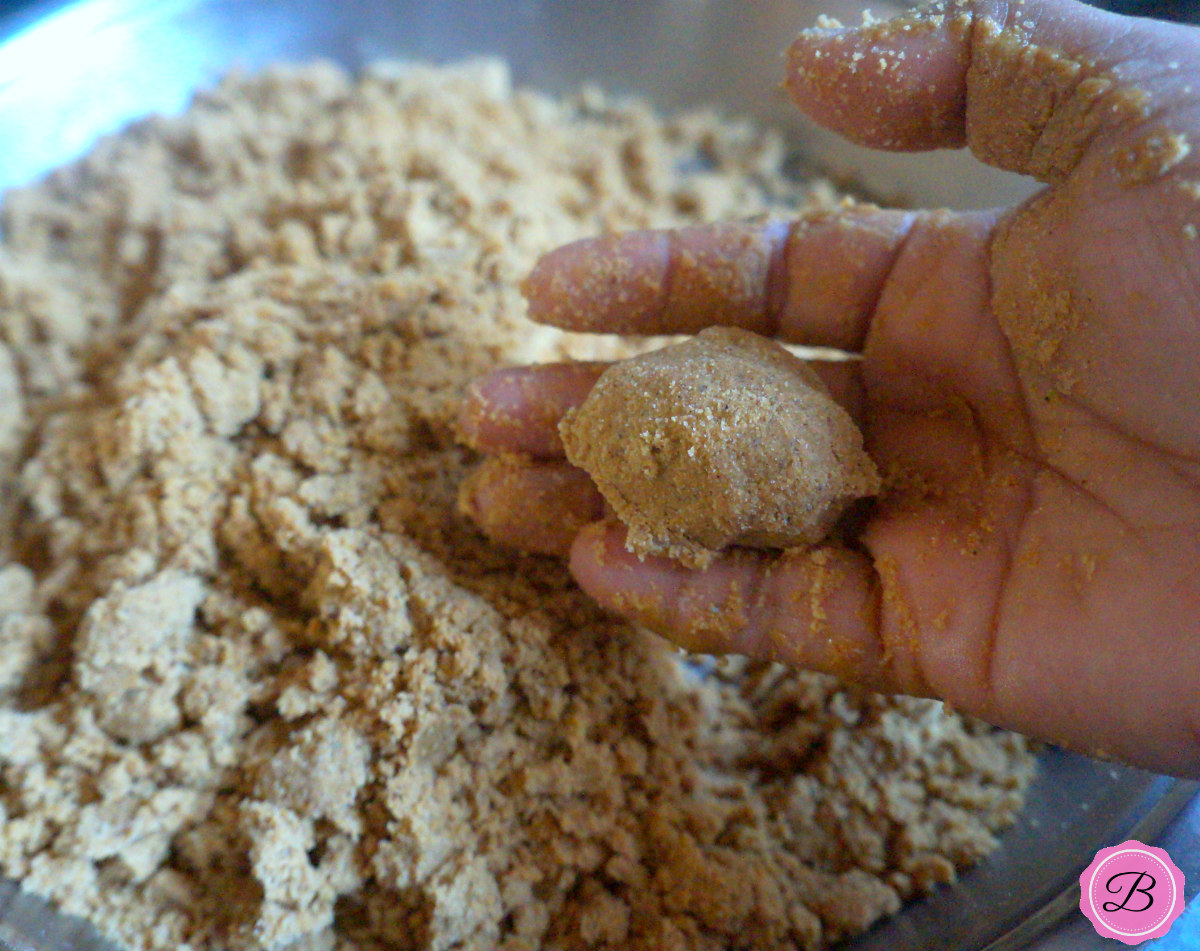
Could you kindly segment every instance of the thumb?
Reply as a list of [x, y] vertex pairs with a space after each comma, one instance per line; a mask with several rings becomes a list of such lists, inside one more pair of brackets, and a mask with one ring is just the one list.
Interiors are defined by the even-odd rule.
[[[1115, 15], [1068, 0], [948, 0], [892, 18], [849, 29], [826, 22], [802, 33], [789, 50], [787, 85], [794, 99], [812, 118], [855, 142], [872, 147], [911, 151], [967, 146], [984, 162], [1053, 183], [1064, 180], [1093, 148], [1105, 144], [1128, 150], [1157, 125], [1196, 101], [1182, 64], [1195, 63], [1200, 55], [1200, 30]], [[1186, 154], [1186, 138], [1161, 159]]]

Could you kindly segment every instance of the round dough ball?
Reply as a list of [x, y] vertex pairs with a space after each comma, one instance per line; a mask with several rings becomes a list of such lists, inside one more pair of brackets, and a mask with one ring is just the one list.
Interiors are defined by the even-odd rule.
[[768, 339], [734, 328], [711, 328], [681, 343], [613, 365], [602, 375], [584, 403], [566, 416], [559, 426], [568, 459], [589, 473], [619, 518], [628, 526], [628, 548], [638, 554], [666, 554], [691, 567], [706, 567], [715, 552], [731, 545], [765, 548], [808, 546], [822, 539], [852, 500], [879, 492], [880, 476], [863, 448], [861, 434], [847, 413], [831, 399], [816, 374], [801, 360]]

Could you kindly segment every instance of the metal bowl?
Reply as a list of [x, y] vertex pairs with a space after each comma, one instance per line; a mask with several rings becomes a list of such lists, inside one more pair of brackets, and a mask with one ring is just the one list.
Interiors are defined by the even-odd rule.
[[[851, 171], [863, 187], [887, 197], [952, 207], [978, 207], [1026, 195], [1031, 187], [1021, 178], [988, 169], [952, 151], [920, 156], [883, 156], [850, 146], [801, 119], [780, 90], [783, 50], [789, 37], [825, 12], [853, 20], [867, 4], [862, 0], [562, 0], [152, 0], [85, 0], [76, 3], [42, 2], [21, 15], [31, 26], [11, 37], [0, 52], [0, 189], [20, 184], [81, 153], [98, 137], [147, 112], [180, 112], [195, 89], [212, 83], [232, 66], [254, 69], [272, 62], [329, 59], [353, 69], [375, 59], [402, 57], [444, 62], [482, 53], [500, 55], [513, 64], [515, 81], [556, 94], [592, 80], [615, 92], [636, 92], [665, 109], [708, 103], [786, 130], [802, 143], [805, 155], [823, 165]], [[872, 4], [879, 14], [903, 0]]]
[[[790, 35], [812, 22], [819, 11], [853, 19], [863, 4], [850, 0], [552, 0], [87, 0], [75, 3], [41, 3], [26, 11], [0, 46], [0, 189], [22, 184], [83, 152], [98, 137], [147, 112], [180, 112], [193, 92], [235, 66], [251, 70], [276, 61], [332, 60], [353, 69], [379, 58], [413, 58], [441, 62], [487, 52], [509, 60], [517, 82], [559, 93], [591, 80], [617, 92], [636, 92], [665, 109], [705, 103], [779, 127], [793, 143], [802, 167], [834, 169], [866, 191], [894, 200], [963, 208], [1010, 203], [1031, 193], [1032, 182], [983, 167], [961, 153], [887, 157], [849, 146], [798, 117], [779, 90], [782, 51]], [[1098, 848], [1132, 838], [1164, 844], [1194, 883], [1200, 880], [1200, 808], [1194, 801], [1197, 786], [1048, 749], [1040, 757], [1041, 769], [1021, 820], [1004, 835], [1000, 849], [963, 877], [844, 946], [844, 951], [996, 951], [1111, 948], [1078, 914], [1078, 876]], [[60, 916], [10, 883], [0, 883], [0, 947], [36, 951], [105, 948], [86, 927]]]

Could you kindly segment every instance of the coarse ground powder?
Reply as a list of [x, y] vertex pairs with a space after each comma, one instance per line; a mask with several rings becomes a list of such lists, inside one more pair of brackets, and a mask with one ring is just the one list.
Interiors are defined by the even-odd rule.
[[381, 67], [355, 80], [326, 65], [229, 78], [181, 117], [147, 119], [4, 203], [0, 258], [0, 870], [130, 949], [350, 948], [703, 950], [816, 948], [862, 929], [986, 853], [1019, 809], [1033, 763], [1023, 741], [923, 702], [843, 688], [829, 678], [736, 660], [700, 662], [592, 607], [557, 561], [513, 554], [487, 543], [455, 509], [456, 487], [476, 459], [455, 442], [451, 419], [466, 383], [500, 363], [623, 352], [614, 341], [576, 339], [528, 324], [516, 286], [541, 252], [589, 233], [793, 210], [834, 196], [784, 179], [778, 139], [698, 112], [669, 120], [590, 91], [560, 102], [511, 89], [505, 67], [489, 60], [451, 68]]

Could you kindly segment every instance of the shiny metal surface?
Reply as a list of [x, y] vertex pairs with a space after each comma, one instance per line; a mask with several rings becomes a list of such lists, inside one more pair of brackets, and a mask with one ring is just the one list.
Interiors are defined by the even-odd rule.
[[[797, 118], [779, 90], [782, 51], [793, 32], [812, 22], [818, 10], [851, 19], [862, 5], [854, 0], [593, 0], [87, 0], [74, 4], [42, 3], [35, 22], [0, 44], [0, 189], [26, 182], [83, 152], [96, 138], [147, 112], [182, 110], [192, 92], [234, 66], [252, 70], [276, 60], [332, 59], [353, 69], [375, 58], [419, 58], [438, 62], [486, 52], [508, 58], [519, 82], [557, 93], [594, 80], [613, 90], [642, 93], [664, 109], [706, 103], [784, 128], [807, 164], [837, 168], [877, 194], [924, 204], [981, 207], [1013, 201], [1030, 193], [1029, 182], [981, 167], [964, 155], [880, 156], [844, 145]], [[1129, 837], [1174, 843], [1172, 857], [1190, 874], [1189, 896], [1200, 882], [1200, 808], [1193, 799], [1197, 786], [1052, 751], [1045, 752], [1027, 811], [997, 852], [952, 888], [944, 888], [843, 949], [849, 951], [1000, 951], [1110, 948], [1112, 943], [1077, 928], [1077, 876], [1098, 848]], [[103, 948], [91, 932], [0, 882], [0, 948], [39, 951]]]

